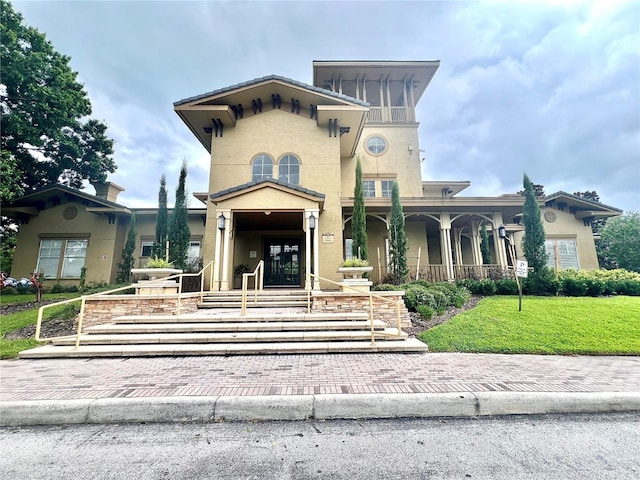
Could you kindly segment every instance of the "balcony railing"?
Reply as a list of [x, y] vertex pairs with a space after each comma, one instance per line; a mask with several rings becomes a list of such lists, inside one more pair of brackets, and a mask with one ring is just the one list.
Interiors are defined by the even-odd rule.
[[[405, 107], [390, 107], [391, 115], [391, 123], [402, 123], [407, 122], [407, 113]], [[372, 123], [383, 123], [382, 107], [370, 107], [367, 119], [367, 122]], [[386, 120], [387, 122], [390, 120]]]
[[406, 111], [405, 107], [391, 107], [391, 120], [393, 123], [402, 122], [406, 122], [407, 120], [406, 115]]
[[370, 107], [368, 114], [367, 122], [374, 123], [381, 123], [382, 121], [382, 108], [380, 107]]

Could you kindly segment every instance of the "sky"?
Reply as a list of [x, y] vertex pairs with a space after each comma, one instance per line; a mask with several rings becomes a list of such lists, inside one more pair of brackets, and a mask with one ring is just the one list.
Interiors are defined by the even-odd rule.
[[[351, 2], [261, 1], [243, 2], [99, 1], [13, 1], [14, 8], [22, 13], [26, 23], [46, 34], [56, 50], [71, 57], [70, 64], [85, 87], [93, 107], [92, 116], [108, 124], [108, 135], [115, 140], [115, 159], [119, 170], [108, 179], [126, 188], [117, 201], [131, 207], [155, 207], [160, 176], [166, 174], [171, 204], [182, 160], [188, 163], [187, 189], [191, 192], [207, 192], [209, 155], [172, 109], [175, 101], [271, 74], [275, 74], [312, 84], [312, 60], [440, 60], [440, 67], [418, 105], [419, 132], [423, 180], [468, 180], [472, 185], [459, 196], [493, 196], [521, 191], [524, 172], [548, 194], [558, 191], [597, 191], [603, 203], [626, 211], [640, 210], [640, 0], [548, 1], [419, 1]], [[190, 206], [202, 206], [195, 198]]]

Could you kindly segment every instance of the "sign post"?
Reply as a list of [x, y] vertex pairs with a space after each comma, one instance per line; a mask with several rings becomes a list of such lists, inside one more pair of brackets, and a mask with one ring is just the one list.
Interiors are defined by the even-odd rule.
[[522, 287], [519, 278], [527, 278], [528, 274], [528, 262], [525, 260], [516, 260], [515, 273], [515, 277], [518, 288], [519, 296], [519, 311], [523, 310], [522, 309]]

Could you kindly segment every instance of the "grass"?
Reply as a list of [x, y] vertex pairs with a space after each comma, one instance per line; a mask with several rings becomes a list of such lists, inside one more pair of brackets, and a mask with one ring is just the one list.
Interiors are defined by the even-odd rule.
[[448, 322], [418, 335], [420, 339], [428, 344], [431, 352], [461, 352], [543, 354], [640, 355], [640, 297], [524, 297], [522, 311], [518, 312], [518, 297], [506, 296], [496, 296], [483, 299], [477, 307], [457, 316]]
[[[16, 358], [20, 351], [38, 346], [38, 342], [34, 338], [9, 340], [4, 338], [7, 333], [37, 323], [38, 306], [15, 313], [3, 315], [0, 321], [0, 359]], [[27, 294], [25, 295], [4, 295], [0, 296], [1, 305], [27, 303], [34, 301], [34, 294]], [[45, 319], [55, 317], [60, 318], [66, 315], [71, 315], [72, 311], [68, 305], [55, 307], [45, 312]], [[68, 293], [66, 294], [47, 294], [43, 295], [43, 300], [63, 300], [79, 296], [79, 293]]]

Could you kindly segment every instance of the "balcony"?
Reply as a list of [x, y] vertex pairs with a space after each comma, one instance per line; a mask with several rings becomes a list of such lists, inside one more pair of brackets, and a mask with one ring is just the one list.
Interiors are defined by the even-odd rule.
[[[391, 123], [403, 123], [407, 122], [407, 113], [405, 107], [384, 107], [388, 113], [390, 109]], [[388, 118], [383, 121], [383, 115], [382, 111], [383, 107], [370, 107], [367, 119], [367, 123], [378, 123], [389, 122]]]

